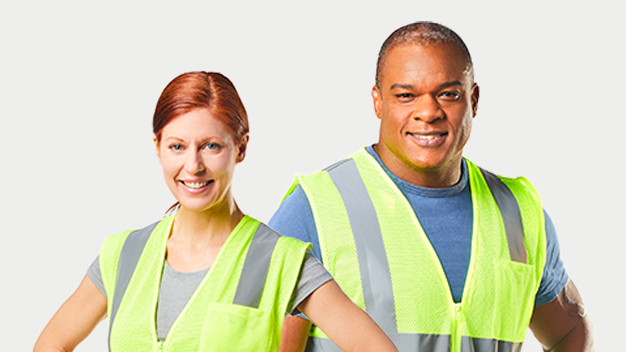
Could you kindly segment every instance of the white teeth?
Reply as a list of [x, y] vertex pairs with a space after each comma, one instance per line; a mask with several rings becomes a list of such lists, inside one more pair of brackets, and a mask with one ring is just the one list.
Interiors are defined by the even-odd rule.
[[421, 139], [432, 140], [440, 136], [436, 135], [417, 135], [415, 136]]
[[196, 188], [194, 189], [200, 188], [205, 186], [210, 182], [208, 181], [200, 183], [194, 182], [184, 182], [185, 185], [191, 188]]

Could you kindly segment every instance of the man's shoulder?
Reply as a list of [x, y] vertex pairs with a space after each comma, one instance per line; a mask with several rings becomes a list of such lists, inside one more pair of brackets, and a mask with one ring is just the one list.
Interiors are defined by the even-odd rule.
[[491, 176], [496, 177], [506, 185], [511, 191], [528, 192], [532, 193], [534, 195], [538, 193], [532, 184], [526, 177], [518, 175], [519, 176], [514, 176], [501, 174], [497, 172], [492, 171], [488, 168], [476, 165], [466, 158], [464, 159], [469, 170], [470, 169], [478, 170], [483, 174], [483, 178]]
[[335, 162], [320, 170], [306, 174], [296, 174], [294, 181], [294, 183], [288, 193], [289, 197], [297, 188], [304, 189], [305, 193], [310, 193], [320, 189], [318, 187], [311, 187], [311, 185], [315, 184], [322, 187], [325, 183], [331, 184], [331, 175], [334, 171], [339, 169], [348, 163], [352, 160], [352, 156]]
[[296, 186], [283, 200], [278, 209], [269, 221], [268, 225], [282, 235], [295, 238], [303, 242], [308, 242], [313, 244], [313, 253], [318, 259], [321, 257], [317, 235], [316, 224], [308, 197], [300, 186]]
[[364, 148], [350, 155], [338, 160], [319, 170], [308, 174], [302, 175], [301, 176], [305, 177], [315, 175], [322, 173], [327, 173], [347, 163], [348, 163], [357, 156], [362, 154], [364, 153], [368, 153], [367, 148]]

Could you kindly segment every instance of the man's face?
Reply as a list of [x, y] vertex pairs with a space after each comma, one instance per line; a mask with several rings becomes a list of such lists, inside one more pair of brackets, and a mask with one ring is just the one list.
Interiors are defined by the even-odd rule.
[[[381, 119], [380, 136], [377, 151], [388, 168], [399, 177], [412, 183], [416, 171], [423, 174], [433, 172], [443, 176], [451, 170], [459, 171], [463, 148], [471, 133], [472, 119], [476, 113], [479, 91], [460, 49], [455, 44], [436, 44], [427, 46], [416, 44], [401, 44], [391, 48], [386, 54], [386, 60], [382, 63], [380, 87], [373, 87], [372, 94], [376, 115]], [[430, 184], [422, 186], [441, 187], [447, 186]]]

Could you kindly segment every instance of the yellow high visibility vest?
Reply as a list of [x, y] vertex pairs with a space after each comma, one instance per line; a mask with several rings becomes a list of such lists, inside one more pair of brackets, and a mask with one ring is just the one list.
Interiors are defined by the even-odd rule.
[[131, 234], [131, 231], [109, 237], [102, 246], [100, 257], [100, 267], [108, 299], [107, 311], [110, 323], [109, 343], [110, 351], [181, 351], [277, 351], [280, 343], [280, 333], [287, 308], [296, 284], [305, 253], [309, 245], [293, 239], [281, 236], [260, 222], [247, 216], [242, 219], [229, 236], [205, 277], [171, 328], [164, 342], [159, 342], [156, 333], [156, 313], [161, 277], [165, 258], [167, 242], [173, 221], [173, 215], [160, 222]]
[[[401, 351], [516, 351], [520, 349], [534, 308], [534, 301], [545, 263], [546, 247], [543, 212], [538, 193], [525, 178], [512, 179], [499, 177], [480, 169], [467, 160], [473, 207], [473, 230], [470, 262], [461, 303], [455, 303], [439, 259], [408, 201], [378, 163], [365, 149], [325, 170], [306, 176], [297, 176], [289, 194], [299, 185], [304, 191], [310, 203], [317, 228], [323, 263], [346, 294], [375, 320]], [[308, 351], [339, 351], [333, 343], [318, 329], [313, 328]]]

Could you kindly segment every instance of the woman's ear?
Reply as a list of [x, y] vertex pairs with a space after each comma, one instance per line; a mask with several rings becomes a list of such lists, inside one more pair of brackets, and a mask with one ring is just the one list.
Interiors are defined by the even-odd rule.
[[247, 146], [249, 139], [249, 134], [246, 133], [242, 138], [238, 147], [239, 149], [236, 161], [238, 163], [242, 162], [244, 160], [247, 148]]
[[155, 149], [157, 158], [160, 164], [161, 164], [160, 147], [160, 141], [155, 134], [153, 137], [153, 141], [155, 145]]

